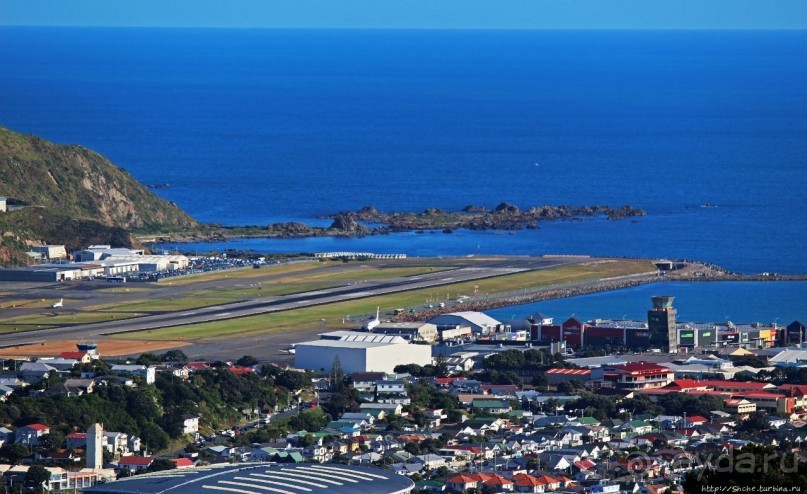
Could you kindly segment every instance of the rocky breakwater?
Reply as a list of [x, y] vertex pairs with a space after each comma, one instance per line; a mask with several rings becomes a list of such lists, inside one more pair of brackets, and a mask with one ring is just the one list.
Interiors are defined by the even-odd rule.
[[434, 208], [427, 209], [420, 213], [408, 212], [384, 213], [371, 206], [366, 206], [356, 212], [342, 212], [327, 217], [335, 219], [349, 217], [358, 222], [376, 223], [384, 226], [364, 232], [366, 234], [428, 230], [442, 230], [447, 233], [457, 229], [480, 230], [502, 230], [509, 231], [525, 229], [537, 229], [541, 221], [582, 219], [588, 217], [602, 217], [612, 220], [631, 218], [647, 215], [644, 210], [627, 205], [616, 208], [602, 205], [586, 206], [534, 206], [523, 210], [517, 206], [507, 203], [502, 203], [490, 210], [483, 206], [471, 205], [467, 206], [460, 211], [450, 212]]

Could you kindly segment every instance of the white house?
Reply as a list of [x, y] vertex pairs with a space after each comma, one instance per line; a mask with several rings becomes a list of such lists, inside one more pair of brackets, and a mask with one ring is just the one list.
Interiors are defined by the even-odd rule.
[[190, 414], [185, 414], [182, 416], [183, 422], [183, 434], [194, 434], [198, 433], [199, 427], [199, 416], [194, 415]]
[[147, 384], [153, 384], [156, 379], [156, 372], [154, 366], [134, 365], [128, 365], [121, 364], [117, 365], [113, 365], [111, 370], [118, 376], [133, 375], [139, 376], [144, 378]]

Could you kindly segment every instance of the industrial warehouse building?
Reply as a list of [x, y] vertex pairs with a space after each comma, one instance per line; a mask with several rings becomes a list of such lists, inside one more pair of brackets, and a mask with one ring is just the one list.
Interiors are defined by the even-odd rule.
[[465, 312], [457, 312], [438, 315], [429, 320], [428, 323], [433, 324], [440, 330], [445, 328], [466, 327], [470, 327], [473, 333], [486, 335], [495, 332], [503, 327], [502, 323], [483, 313], [479, 312], [463, 311]]
[[145, 474], [97, 485], [82, 491], [87, 493], [108, 494], [170, 494], [225, 493], [258, 494], [276, 493], [293, 494], [409, 494], [415, 486], [411, 479], [390, 471], [367, 467], [350, 466], [335, 464], [322, 465], [314, 464], [242, 464], [238, 465], [218, 465], [180, 470], [171, 470]]
[[300, 343], [295, 346], [295, 366], [300, 369], [329, 370], [337, 357], [344, 372], [349, 374], [356, 372], [381, 372], [392, 373], [397, 365], [410, 364], [427, 365], [432, 363], [431, 346], [422, 344], [411, 344], [402, 337], [357, 332], [338, 331], [330, 333], [323, 333], [322, 339]]

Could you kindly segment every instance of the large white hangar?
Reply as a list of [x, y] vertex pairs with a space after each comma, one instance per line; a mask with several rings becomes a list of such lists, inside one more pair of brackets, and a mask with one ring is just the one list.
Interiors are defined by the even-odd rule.
[[299, 343], [295, 347], [295, 367], [302, 369], [321, 370], [329, 370], [337, 356], [344, 373], [361, 372], [381, 372], [392, 373], [397, 365], [410, 364], [427, 365], [432, 363], [431, 346], [422, 344], [411, 344], [405, 339], [399, 336], [384, 335], [369, 333], [340, 331], [321, 335], [323, 339]]
[[373, 468], [332, 464], [321, 465], [315, 464], [277, 464], [254, 463], [235, 465], [220, 465], [149, 473], [94, 486], [83, 491], [87, 493], [104, 494], [236, 494], [365, 494], [369, 493], [388, 494], [409, 494], [415, 486], [409, 478], [390, 471]]

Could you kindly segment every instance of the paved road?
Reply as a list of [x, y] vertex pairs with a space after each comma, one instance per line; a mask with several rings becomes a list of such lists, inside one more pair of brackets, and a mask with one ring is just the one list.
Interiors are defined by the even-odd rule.
[[475, 266], [393, 279], [362, 281], [351, 285], [318, 290], [304, 293], [273, 297], [191, 310], [145, 316], [131, 319], [40, 330], [33, 332], [0, 335], [0, 347], [14, 346], [56, 339], [95, 339], [107, 335], [224, 320], [290, 310], [413, 290], [428, 288], [541, 269], [544, 269], [591, 260], [587, 258], [548, 258], [517, 257], [513, 258], [494, 258], [480, 262]]

